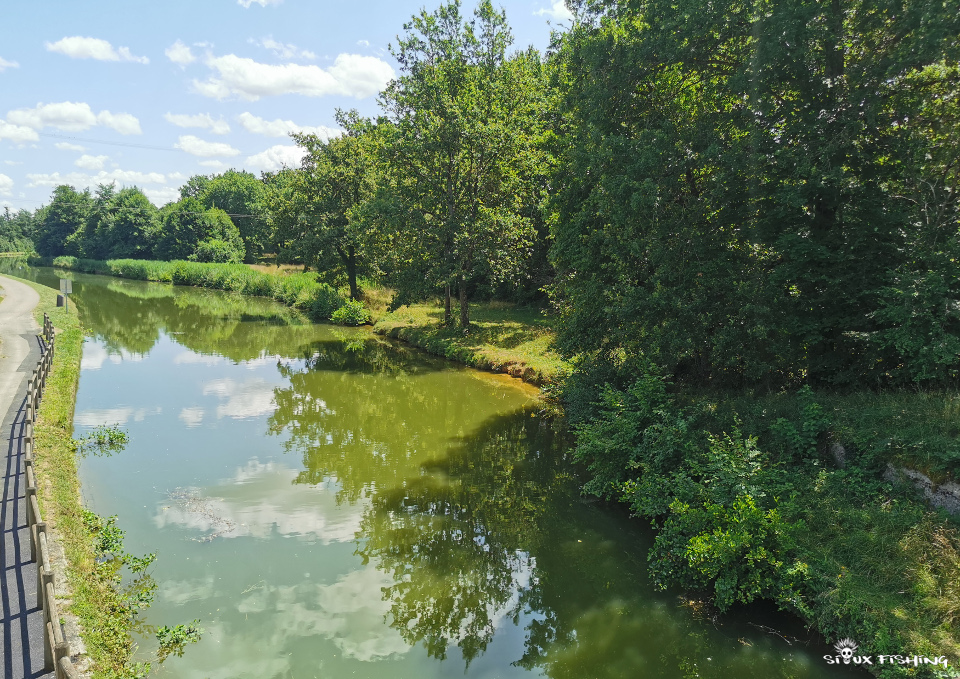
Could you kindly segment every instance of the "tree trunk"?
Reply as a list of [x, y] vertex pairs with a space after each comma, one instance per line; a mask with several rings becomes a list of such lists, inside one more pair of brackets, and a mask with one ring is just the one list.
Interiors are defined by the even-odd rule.
[[347, 251], [348, 255], [346, 259], [346, 266], [350, 290], [351, 300], [359, 300], [359, 291], [357, 283], [357, 268], [355, 248], [353, 246], [349, 246]]
[[466, 288], [466, 284], [462, 276], [459, 281], [460, 316], [460, 325], [464, 334], [469, 334], [469, 309]]
[[448, 281], [445, 286], [445, 308], [444, 325], [447, 327], [451, 326], [452, 322], [451, 303], [451, 286]]

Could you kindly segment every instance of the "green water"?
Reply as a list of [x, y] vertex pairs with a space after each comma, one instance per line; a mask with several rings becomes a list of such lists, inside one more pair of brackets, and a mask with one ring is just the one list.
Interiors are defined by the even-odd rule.
[[[84, 501], [100, 515], [118, 515], [131, 553], [159, 552], [152, 574], [160, 588], [145, 620], [157, 626], [200, 619], [206, 634], [181, 657], [168, 660], [157, 675], [172, 677], [378, 677], [425, 679], [436, 677], [701, 677], [748, 678], [841, 676], [820, 658], [827, 651], [792, 619], [758, 605], [715, 620], [685, 605], [676, 592], [657, 592], [650, 586], [644, 565], [652, 534], [615, 508], [583, 501], [563, 437], [537, 416], [533, 390], [513, 380], [480, 373], [384, 343], [363, 331], [317, 326], [275, 303], [208, 291], [74, 274], [74, 300], [91, 335], [85, 342], [75, 421], [77, 437], [99, 423], [119, 423], [131, 436], [126, 450], [110, 457], [84, 457], [81, 466]], [[51, 270], [32, 270], [30, 277], [55, 286]]]

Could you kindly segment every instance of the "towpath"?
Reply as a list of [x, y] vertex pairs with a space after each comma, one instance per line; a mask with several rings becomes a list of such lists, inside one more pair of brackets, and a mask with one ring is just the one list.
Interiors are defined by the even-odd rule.
[[0, 276], [0, 365], [0, 458], [3, 472], [0, 523], [3, 535], [0, 541], [0, 564], [3, 570], [0, 580], [0, 676], [16, 679], [54, 676], [43, 671], [43, 611], [37, 604], [37, 565], [30, 558], [30, 539], [26, 521], [23, 431], [26, 397], [26, 379], [41, 356], [40, 330], [31, 313], [40, 300], [36, 291], [21, 282]]

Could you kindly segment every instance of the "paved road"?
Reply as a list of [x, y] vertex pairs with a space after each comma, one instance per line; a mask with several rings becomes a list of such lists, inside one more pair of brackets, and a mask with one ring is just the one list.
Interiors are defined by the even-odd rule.
[[26, 482], [24, 474], [22, 437], [27, 377], [41, 356], [42, 345], [38, 335], [40, 331], [31, 313], [40, 300], [33, 288], [0, 275], [0, 287], [4, 296], [0, 304], [0, 455], [3, 476], [0, 521], [4, 538], [0, 541], [0, 562], [3, 572], [0, 582], [0, 622], [2, 626], [0, 637], [0, 675], [10, 679], [53, 677], [52, 673], [43, 673], [43, 614], [37, 603], [37, 565], [30, 559], [29, 534], [26, 524], [25, 492]]

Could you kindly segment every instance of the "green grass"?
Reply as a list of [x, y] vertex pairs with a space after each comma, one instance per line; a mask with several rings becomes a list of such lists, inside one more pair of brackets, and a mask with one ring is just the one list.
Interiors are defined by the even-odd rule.
[[[795, 535], [797, 557], [809, 567], [803, 615], [811, 625], [833, 641], [851, 636], [870, 654], [948, 656], [953, 670], [960, 662], [960, 519], [931, 509], [911, 486], [893, 486], [882, 478], [888, 462], [926, 472], [939, 482], [960, 477], [957, 461], [960, 398], [956, 392], [814, 393], [821, 414], [811, 417], [810, 403], [797, 394], [751, 395], [736, 392], [714, 393], [685, 391], [677, 396], [696, 416], [695, 427], [715, 432], [732, 431], [738, 422], [743, 433], [757, 437], [758, 443], [786, 473], [789, 482], [780, 488], [764, 488], [767, 494], [779, 497], [783, 518], [798, 525]], [[783, 435], [777, 420], [787, 420], [800, 432], [805, 420], [820, 420], [822, 433], [812, 441], [812, 449], [800, 450]], [[846, 468], [838, 468], [828, 448], [836, 441], [846, 448]], [[880, 676], [933, 676], [927, 669], [914, 674], [889, 668], [875, 668]]]
[[[855, 470], [823, 470], [819, 474], [801, 477], [808, 482], [791, 504], [800, 510], [790, 519], [803, 521], [796, 537], [799, 555], [810, 566], [808, 622], [832, 640], [851, 636], [872, 654], [948, 656], [952, 670], [960, 663], [960, 532], [955, 524], [931, 511], [908, 491], [888, 488]], [[888, 669], [879, 676], [931, 676], [923, 672], [913, 675], [901, 668]]]
[[77, 616], [88, 655], [93, 663], [95, 677], [129, 677], [128, 668], [134, 649], [128, 612], [121, 593], [113, 587], [113, 583], [98, 576], [93, 544], [83, 518], [73, 432], [73, 417], [83, 341], [83, 332], [74, 307], [69, 311], [56, 306], [57, 291], [23, 279], [16, 279], [37, 290], [41, 299], [33, 314], [41, 325], [44, 312], [49, 315], [57, 331], [53, 366], [39, 410], [34, 432], [35, 436], [34, 455], [42, 517], [56, 533], [63, 546], [68, 566], [67, 575], [72, 597], [70, 611]]
[[521, 308], [508, 303], [490, 302], [471, 305], [471, 332], [465, 336], [459, 329], [442, 327], [443, 309], [436, 305], [422, 304], [400, 307], [395, 313], [384, 312], [374, 323], [374, 332], [408, 342], [429, 352], [476, 368], [505, 373], [539, 386], [556, 383], [567, 367], [565, 362], [552, 348], [555, 335], [550, 319], [539, 309]]
[[346, 301], [331, 286], [317, 281], [316, 273], [267, 273], [242, 264], [223, 264], [182, 261], [159, 261], [126, 259], [102, 261], [63, 256], [52, 259], [37, 259], [30, 263], [84, 272], [138, 280], [162, 282], [237, 292], [244, 295], [272, 298], [283, 304], [308, 313], [316, 320], [325, 321]]
[[[960, 390], [939, 390], [923, 392], [904, 391], [839, 393], [827, 391], [816, 392], [815, 397], [829, 423], [828, 436], [819, 441], [822, 448], [832, 441], [843, 445], [848, 459], [862, 466], [881, 473], [887, 464], [909, 467], [925, 474], [936, 483], [960, 479]], [[729, 426], [735, 411], [754, 432], [766, 431], [779, 417], [794, 421], [801, 417], [801, 407], [795, 394], [749, 395], [734, 392], [710, 394], [702, 393], [688, 393], [684, 398], [701, 409], [714, 410], [713, 419], [724, 426]]]

